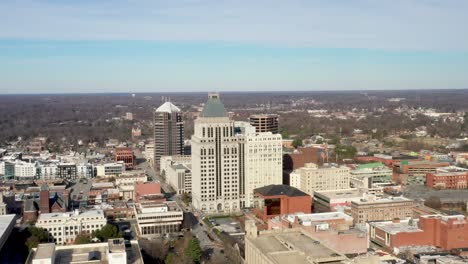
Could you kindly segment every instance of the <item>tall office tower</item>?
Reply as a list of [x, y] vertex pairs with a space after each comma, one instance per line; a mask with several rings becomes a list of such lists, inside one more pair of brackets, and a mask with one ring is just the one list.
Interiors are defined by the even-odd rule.
[[155, 171], [159, 173], [160, 157], [165, 156], [180, 155], [183, 153], [184, 131], [184, 124], [180, 109], [170, 102], [166, 102], [154, 111], [154, 157]]
[[239, 139], [240, 159], [240, 181], [241, 207], [254, 207], [254, 189], [273, 184], [282, 184], [283, 181], [282, 176], [283, 159], [282, 158], [282, 138], [281, 134], [274, 134], [270, 132], [257, 133], [256, 128], [245, 122], [236, 122], [235, 124]]
[[240, 208], [239, 185], [239, 148], [238, 139], [235, 135], [234, 130], [234, 121], [230, 119], [217, 93], [209, 93], [209, 98], [198, 118], [194, 121], [194, 134], [192, 138], [192, 202], [195, 208], [204, 212], [225, 212], [238, 211]]
[[194, 134], [192, 138], [192, 201], [195, 208], [204, 212], [233, 212], [238, 211], [243, 207], [253, 206], [253, 189], [272, 184], [282, 184], [282, 159], [281, 136], [270, 133], [256, 133], [255, 128], [245, 122], [235, 122], [230, 119], [217, 93], [210, 93], [209, 98], [200, 115], [195, 121]]
[[278, 124], [278, 115], [274, 114], [257, 114], [249, 116], [250, 124], [256, 128], [256, 132], [271, 132], [275, 134], [279, 133]]

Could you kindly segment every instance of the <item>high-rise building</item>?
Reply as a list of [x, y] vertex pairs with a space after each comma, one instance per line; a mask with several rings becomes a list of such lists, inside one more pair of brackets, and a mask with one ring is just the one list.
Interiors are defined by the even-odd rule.
[[231, 212], [240, 210], [240, 208], [253, 206], [253, 189], [272, 184], [282, 184], [282, 159], [281, 136], [270, 133], [256, 133], [254, 127], [244, 122], [234, 122], [228, 115], [217, 93], [210, 93], [209, 98], [198, 118], [195, 120], [194, 133], [192, 137], [192, 198], [195, 208], [204, 212]]
[[206, 212], [227, 211], [238, 211], [240, 208], [239, 148], [238, 139], [235, 135], [235, 131], [234, 121], [230, 119], [217, 93], [210, 93], [209, 98], [198, 118], [194, 121], [194, 134], [192, 138], [192, 202], [196, 209]]
[[275, 134], [279, 133], [278, 126], [279, 122], [278, 121], [278, 115], [274, 114], [257, 114], [249, 116], [250, 124], [256, 128], [256, 132], [271, 132]]
[[254, 207], [254, 189], [269, 185], [275, 185], [282, 184], [283, 180], [282, 169], [283, 164], [282, 155], [282, 138], [281, 134], [274, 134], [267, 132], [258, 133], [254, 127], [245, 122], [235, 122], [236, 134], [239, 140], [240, 181], [241, 207]]
[[183, 154], [184, 130], [184, 123], [182, 119], [181, 110], [170, 102], [166, 102], [154, 111], [154, 157], [155, 171], [159, 172], [160, 157], [165, 156], [179, 155]]

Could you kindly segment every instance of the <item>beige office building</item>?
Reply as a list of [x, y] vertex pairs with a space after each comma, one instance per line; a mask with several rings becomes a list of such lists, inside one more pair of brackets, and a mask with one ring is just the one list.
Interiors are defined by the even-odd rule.
[[350, 189], [350, 169], [345, 166], [339, 166], [330, 164], [319, 167], [313, 163], [306, 163], [304, 167], [295, 170], [290, 175], [290, 185], [299, 189], [313, 197], [314, 191], [322, 191], [333, 190]]
[[371, 221], [389, 221], [397, 218], [400, 219], [404, 219], [409, 218], [413, 216], [413, 210], [414, 204], [413, 200], [403, 197], [395, 197], [379, 199], [376, 199], [371, 196], [367, 199], [363, 199], [359, 201], [351, 201], [351, 215], [354, 219], [355, 223], [362, 224]]

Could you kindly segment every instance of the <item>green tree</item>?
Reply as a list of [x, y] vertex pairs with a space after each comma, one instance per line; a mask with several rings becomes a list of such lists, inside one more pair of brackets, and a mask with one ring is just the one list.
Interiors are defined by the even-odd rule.
[[91, 239], [90, 235], [85, 233], [82, 233], [78, 234], [75, 240], [75, 243], [73, 244], [87, 244], [92, 242]]
[[292, 143], [292, 146], [295, 148], [299, 148], [297, 147], [303, 146], [303, 143], [301, 139], [294, 139]]
[[341, 159], [350, 159], [354, 158], [357, 152], [357, 150], [355, 147], [338, 144], [339, 145], [336, 145], [335, 151]]
[[107, 224], [102, 228], [94, 232], [93, 233], [93, 237], [95, 237], [99, 239], [101, 241], [106, 241], [109, 239], [116, 238], [120, 238], [122, 237], [122, 233], [118, 231], [117, 227], [113, 225], [109, 224]]
[[189, 242], [187, 247], [185, 251], [185, 255], [191, 260], [195, 263], [200, 263], [201, 259], [203, 253], [199, 243], [199, 240], [196, 238], [192, 238]]
[[27, 232], [31, 235], [27, 238], [25, 245], [30, 249], [37, 247], [39, 243], [46, 242], [48, 241], [48, 235], [47, 231], [41, 228], [38, 228], [34, 226], [32, 226], [27, 228]]

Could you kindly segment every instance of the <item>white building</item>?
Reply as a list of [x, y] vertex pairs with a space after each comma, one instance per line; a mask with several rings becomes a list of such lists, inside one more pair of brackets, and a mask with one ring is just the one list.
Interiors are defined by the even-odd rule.
[[294, 172], [290, 174], [290, 185], [299, 189], [313, 196], [315, 191], [337, 190], [350, 188], [350, 169], [345, 166], [340, 166], [328, 164], [320, 167], [313, 163], [307, 163], [304, 167], [294, 170]]
[[105, 242], [74, 245], [64, 245], [58, 246], [52, 243], [40, 243], [37, 248], [33, 248], [30, 252], [25, 264], [43, 264], [66, 263], [85, 264], [83, 263], [126, 264], [143, 264], [143, 260], [137, 240], [126, 242], [121, 238], [116, 239], [110, 239]]
[[102, 210], [92, 210], [81, 212], [75, 209], [75, 212], [57, 213], [50, 213], [40, 214], [36, 223], [36, 227], [42, 228], [48, 231], [49, 235], [49, 241], [58, 244], [72, 244], [79, 233], [86, 233], [90, 234], [94, 231], [101, 229], [107, 222], [107, 221]]
[[77, 164], [76, 168], [77, 170], [77, 177], [80, 178], [92, 178], [93, 176], [93, 170], [94, 170], [93, 166], [89, 163], [85, 163], [81, 164]]
[[141, 237], [147, 237], [160, 236], [168, 233], [179, 232], [181, 229], [183, 218], [183, 210], [173, 201], [167, 201], [165, 202], [155, 202], [137, 203], [135, 206], [135, 217], [137, 221], [137, 226]]
[[43, 164], [39, 165], [40, 171], [40, 176], [41, 180], [55, 180], [58, 173], [58, 168], [56, 164], [51, 163], [49, 164]]
[[164, 176], [166, 180], [171, 186], [178, 194], [187, 193], [191, 193], [192, 189], [192, 172], [191, 174], [192, 167], [191, 160], [191, 156], [176, 155], [174, 156], [165, 156], [161, 157], [160, 162], [160, 174]]
[[98, 165], [96, 167], [96, 176], [99, 177], [106, 177], [117, 176], [121, 174], [125, 171], [125, 164], [121, 161], [119, 162], [109, 163]]
[[36, 178], [37, 172], [36, 165], [35, 163], [31, 163], [20, 161], [16, 161], [14, 170], [15, 174], [15, 179], [18, 180], [33, 180], [35, 176]]
[[242, 164], [240, 174], [240, 178], [241, 198], [241, 207], [252, 207], [254, 202], [254, 189], [273, 184], [282, 184], [282, 163], [283, 159], [282, 154], [282, 138], [281, 134], [274, 134], [270, 132], [256, 133], [255, 128], [246, 122], [236, 122], [235, 125], [241, 129], [239, 144], [240, 154], [240, 164]]
[[145, 149], [144, 153], [146, 161], [153, 166], [154, 166], [154, 143], [149, 143], [145, 145]]
[[216, 93], [210, 93], [209, 98], [198, 118], [194, 121], [194, 134], [192, 138], [192, 203], [196, 209], [206, 212], [228, 212], [240, 210], [240, 194], [241, 190], [240, 186], [239, 149], [239, 139], [235, 134], [235, 128], [234, 121], [229, 118], [224, 106]]

